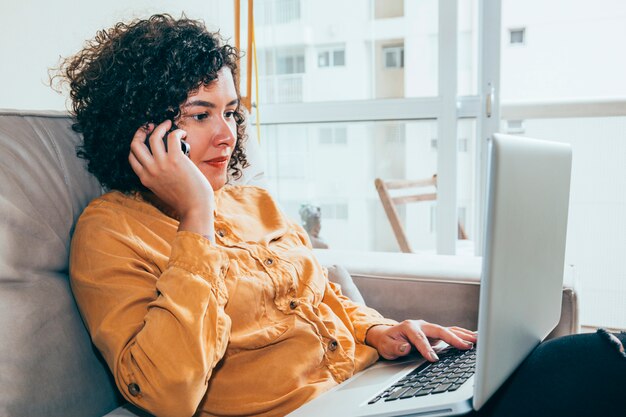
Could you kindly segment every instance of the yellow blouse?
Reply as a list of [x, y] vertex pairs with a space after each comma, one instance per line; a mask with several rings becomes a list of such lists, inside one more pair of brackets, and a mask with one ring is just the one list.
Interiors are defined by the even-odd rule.
[[267, 192], [261, 188], [246, 186], [226, 186], [216, 192], [215, 244], [193, 232], [177, 232], [178, 221], [166, 215], [140, 197], [111, 192], [91, 202], [79, 219], [72, 239], [70, 265], [71, 285], [80, 310], [94, 343], [107, 361], [119, 389], [127, 400], [157, 416], [226, 416], [237, 415], [279, 416], [284, 415], [376, 361], [378, 357], [376, 350], [364, 344], [366, 332], [372, 325], [397, 323], [383, 318], [374, 310], [354, 303], [341, 294], [340, 288], [327, 280], [327, 272], [314, 257], [305, 230], [287, 219]]

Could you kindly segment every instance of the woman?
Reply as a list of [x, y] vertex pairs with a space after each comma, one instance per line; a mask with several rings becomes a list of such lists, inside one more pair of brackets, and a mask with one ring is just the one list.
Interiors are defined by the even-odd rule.
[[[390, 360], [407, 354], [414, 348], [430, 361], [438, 360], [431, 343], [442, 340], [460, 349], [472, 348], [476, 333], [457, 327], [448, 328], [421, 321], [393, 322], [343, 296], [339, 287], [328, 282], [325, 271], [314, 258], [306, 232], [283, 215], [267, 191], [254, 187], [228, 185], [229, 174], [236, 178], [246, 165], [244, 119], [236, 86], [238, 53], [197, 21], [158, 15], [100, 32], [84, 50], [65, 61], [62, 71], [70, 86], [76, 128], [85, 139], [79, 154], [88, 161], [88, 168], [110, 192], [90, 203], [77, 223], [71, 247], [70, 272], [73, 292], [93, 341], [104, 356], [125, 399], [158, 416], [205, 415], [283, 415], [375, 362], [381, 356]], [[181, 150], [182, 139], [191, 146], [188, 158]]]

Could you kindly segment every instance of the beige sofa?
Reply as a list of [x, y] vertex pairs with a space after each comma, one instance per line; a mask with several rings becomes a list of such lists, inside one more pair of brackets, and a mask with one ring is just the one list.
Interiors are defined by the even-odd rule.
[[[73, 225], [85, 205], [102, 191], [98, 183], [84, 169], [83, 161], [75, 157], [75, 147], [81, 138], [70, 129], [71, 121], [65, 114], [52, 112], [26, 112], [5, 110], [0, 113], [0, 417], [55, 416], [72, 417], [145, 415], [141, 411], [124, 404], [115, 387], [105, 363], [92, 345], [73, 300], [68, 283], [68, 250]], [[366, 303], [392, 318], [422, 318], [446, 324], [458, 324], [471, 328], [476, 327], [480, 263], [478, 259], [412, 254], [367, 254], [327, 250], [316, 252], [324, 265], [342, 264], [351, 274]], [[564, 288], [561, 320], [553, 336], [575, 332], [578, 326], [576, 297], [572, 288]], [[341, 268], [334, 268], [331, 275], [355, 298], [359, 295], [350, 291], [352, 284]], [[257, 167], [245, 172], [243, 182], [257, 182], [262, 173]]]

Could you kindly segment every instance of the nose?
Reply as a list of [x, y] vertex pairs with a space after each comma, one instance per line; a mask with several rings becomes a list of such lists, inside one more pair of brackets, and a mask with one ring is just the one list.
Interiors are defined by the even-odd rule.
[[217, 124], [214, 139], [214, 146], [233, 146], [236, 141], [237, 135], [237, 126], [235, 122], [229, 120], [222, 116], [217, 122]]

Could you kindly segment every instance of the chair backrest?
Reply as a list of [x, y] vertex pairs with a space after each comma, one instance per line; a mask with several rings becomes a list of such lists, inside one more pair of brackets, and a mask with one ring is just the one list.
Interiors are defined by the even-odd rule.
[[[413, 252], [410, 245], [401, 220], [398, 213], [397, 206], [403, 204], [431, 201], [437, 201], [437, 195], [436, 191], [437, 183], [437, 176], [435, 173], [432, 177], [418, 180], [389, 180], [385, 181], [380, 178], [375, 178], [375, 184], [378, 194], [395, 236], [402, 252], [409, 253]], [[463, 227], [459, 222], [458, 227], [458, 238], [464, 240], [468, 238]], [[390, 190], [402, 190], [402, 194], [394, 197], [391, 195]]]
[[[82, 138], [71, 129], [72, 122], [66, 113], [0, 110], [0, 416], [102, 416], [119, 405], [121, 400], [107, 366], [93, 347], [75, 304], [69, 287], [68, 270], [68, 257], [72, 227], [88, 202], [102, 193], [99, 183], [86, 171], [83, 160], [76, 157], [76, 146]], [[238, 182], [262, 184], [263, 176], [256, 139], [250, 138], [247, 150], [250, 167], [246, 168]]]

